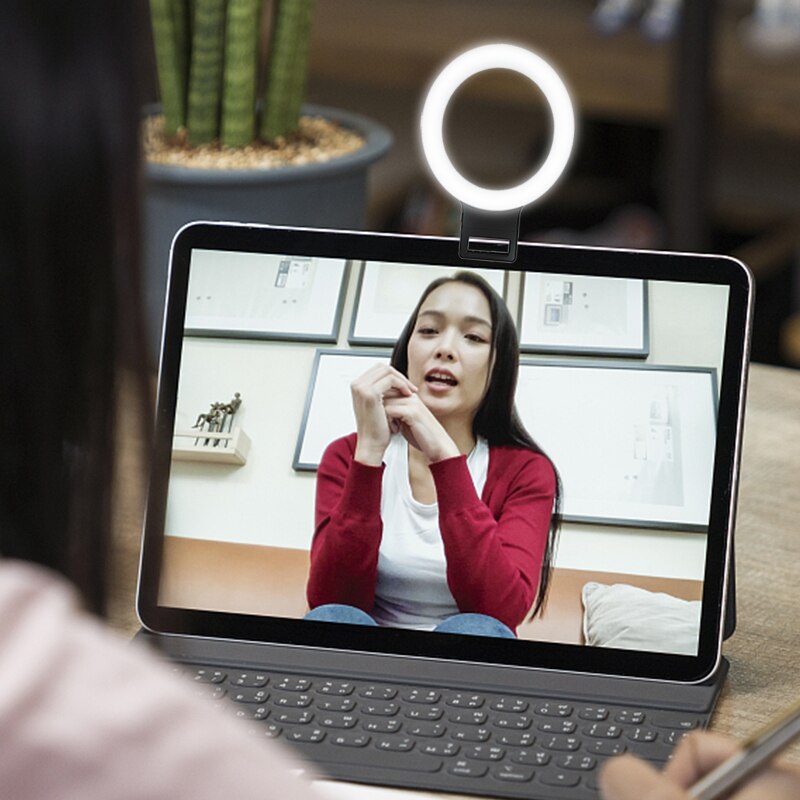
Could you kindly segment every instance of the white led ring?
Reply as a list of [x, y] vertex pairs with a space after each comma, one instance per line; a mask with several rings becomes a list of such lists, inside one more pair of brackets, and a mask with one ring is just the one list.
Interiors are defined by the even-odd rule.
[[[462, 202], [475, 208], [490, 211], [504, 211], [523, 207], [536, 200], [548, 191], [557, 181], [567, 164], [572, 150], [575, 133], [575, 122], [572, 102], [563, 81], [550, 64], [529, 50], [510, 44], [489, 44], [472, 49], [457, 57], [444, 68], [434, 81], [425, 100], [420, 121], [423, 152], [434, 175], [445, 190]], [[539, 87], [550, 107], [553, 119], [553, 138], [550, 152], [541, 167], [524, 182], [506, 189], [486, 189], [467, 180], [454, 167], [446, 151], [443, 140], [443, 125], [446, 108], [453, 94], [467, 79], [486, 69], [510, 69], [525, 76]]]

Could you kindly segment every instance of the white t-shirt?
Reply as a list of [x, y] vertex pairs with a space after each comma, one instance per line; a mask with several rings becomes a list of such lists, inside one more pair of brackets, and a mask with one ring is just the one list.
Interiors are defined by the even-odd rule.
[[[438, 623], [459, 612], [446, 581], [446, 561], [438, 521], [438, 503], [424, 505], [413, 498], [408, 472], [408, 444], [401, 434], [396, 434], [391, 440], [384, 457], [385, 467], [382, 483], [381, 513], [383, 530], [379, 554], [375, 602], [372, 615], [379, 625], [431, 631]], [[488, 471], [489, 449], [486, 439], [479, 439], [467, 459], [467, 465], [478, 495], [482, 493]]]

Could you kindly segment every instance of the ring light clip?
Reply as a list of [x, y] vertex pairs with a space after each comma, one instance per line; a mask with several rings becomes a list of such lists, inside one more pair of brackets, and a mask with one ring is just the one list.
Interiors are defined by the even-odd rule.
[[[442, 187], [462, 204], [459, 256], [464, 259], [512, 262], [516, 260], [521, 211], [523, 207], [537, 200], [553, 186], [562, 174], [571, 154], [575, 132], [575, 123], [572, 103], [564, 83], [550, 64], [529, 50], [510, 44], [490, 44], [474, 48], [458, 56], [445, 67], [432, 84], [423, 106], [420, 123], [423, 150], [431, 170]], [[553, 120], [553, 140], [549, 154], [539, 169], [524, 182], [506, 189], [487, 189], [470, 182], [457, 171], [450, 160], [443, 142], [443, 125], [446, 108], [454, 92], [469, 78], [488, 69], [508, 69], [522, 74], [539, 87], [549, 105]]]

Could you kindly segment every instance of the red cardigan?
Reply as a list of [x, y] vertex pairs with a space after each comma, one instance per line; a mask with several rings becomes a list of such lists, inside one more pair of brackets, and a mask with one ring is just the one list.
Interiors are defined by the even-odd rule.
[[[463, 455], [430, 464], [436, 488], [440, 527], [446, 560], [448, 585], [460, 611], [488, 614], [514, 629], [523, 621], [534, 603], [551, 519], [555, 489], [555, 473], [549, 461], [543, 456], [518, 447], [490, 447], [488, 474], [481, 499], [477, 494]], [[382, 534], [381, 501], [383, 466], [373, 467], [354, 461], [356, 433], [330, 443], [322, 458], [317, 475], [315, 522], [307, 596], [311, 608], [331, 602], [356, 606], [369, 613], [374, 604], [379, 548]]]

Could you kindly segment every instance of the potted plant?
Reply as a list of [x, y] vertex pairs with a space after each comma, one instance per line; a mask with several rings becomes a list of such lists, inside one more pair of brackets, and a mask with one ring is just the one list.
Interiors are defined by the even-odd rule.
[[175, 232], [188, 221], [203, 219], [361, 229], [365, 224], [367, 170], [389, 148], [392, 139], [387, 129], [359, 115], [329, 108], [304, 105], [313, 0], [149, 0], [162, 113], [149, 108], [144, 124], [145, 174], [145, 265], [148, 314], [154, 343], [160, 330], [169, 245]]

